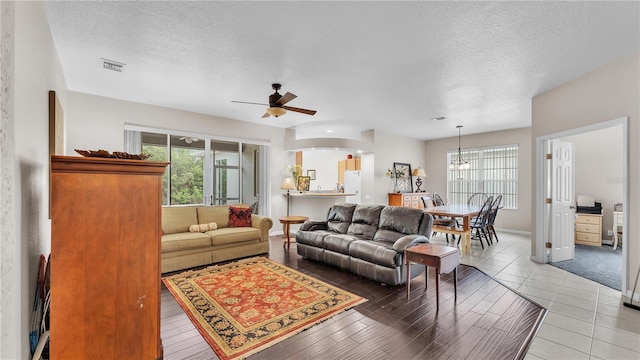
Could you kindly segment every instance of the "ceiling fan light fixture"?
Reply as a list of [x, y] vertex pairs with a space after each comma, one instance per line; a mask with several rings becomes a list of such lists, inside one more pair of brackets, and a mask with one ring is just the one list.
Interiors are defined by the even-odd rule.
[[286, 112], [286, 110], [280, 107], [269, 107], [266, 112], [275, 117], [278, 117], [284, 115]]

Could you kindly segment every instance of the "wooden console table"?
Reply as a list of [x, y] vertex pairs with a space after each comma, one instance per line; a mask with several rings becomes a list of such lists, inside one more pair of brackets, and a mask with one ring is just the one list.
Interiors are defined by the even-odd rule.
[[388, 193], [388, 206], [401, 206], [421, 209], [425, 208], [422, 199], [423, 196], [429, 196], [429, 192], [422, 192], [418, 193]]

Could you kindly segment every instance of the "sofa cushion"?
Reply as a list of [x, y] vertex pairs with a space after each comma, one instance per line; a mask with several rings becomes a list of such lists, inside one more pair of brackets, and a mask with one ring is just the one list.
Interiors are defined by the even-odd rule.
[[197, 211], [198, 219], [199, 223], [208, 223], [213, 222], [217, 223], [219, 228], [227, 227], [228, 225], [229, 209], [228, 211], [229, 206], [203, 206], [197, 207]]
[[296, 233], [296, 242], [302, 244], [308, 245], [321, 248], [324, 248], [324, 238], [329, 235], [335, 233], [325, 230], [304, 231], [298, 230]]
[[378, 230], [375, 234], [373, 240], [380, 241], [385, 241], [393, 243], [400, 238], [404, 236], [405, 236], [405, 234], [391, 230], [379, 229]]
[[162, 229], [164, 234], [185, 233], [189, 231], [190, 225], [199, 223], [198, 222], [196, 207], [190, 206], [185, 207], [162, 207]]
[[[226, 205], [215, 205], [213, 206], [201, 206], [197, 207], [198, 223], [205, 223], [216, 222], [219, 228], [228, 227], [229, 209], [230, 206]], [[244, 204], [235, 204], [232, 206], [237, 207], [245, 208], [249, 206]]]
[[248, 227], [243, 227], [239, 228], [223, 228], [206, 232], [205, 234], [209, 235], [211, 238], [211, 244], [215, 246], [219, 245], [242, 242], [253, 240], [257, 242], [260, 238], [260, 230], [256, 228]]
[[393, 243], [384, 241], [357, 240], [350, 243], [349, 254], [353, 257], [372, 263], [391, 268], [398, 266], [402, 266], [402, 254], [397, 252], [393, 248]]
[[331, 207], [328, 216], [327, 229], [334, 232], [343, 234], [347, 233], [348, 228], [351, 223], [356, 204], [336, 204]]
[[378, 228], [379, 221], [381, 212], [384, 207], [383, 205], [374, 205], [369, 204], [365, 205], [357, 205], [354, 211], [351, 223], [346, 234], [353, 235], [357, 235], [361, 238], [372, 239]]
[[329, 250], [343, 254], [349, 255], [349, 247], [352, 242], [359, 239], [356, 237], [344, 234], [329, 234], [324, 239], [324, 248]]
[[189, 228], [189, 232], [204, 232], [217, 229], [217, 224], [214, 222], [210, 223], [204, 224], [195, 224], [190, 226]]
[[421, 223], [425, 213], [419, 209], [395, 206], [387, 206], [381, 211], [379, 229], [393, 231], [405, 234], [417, 234], [419, 231]]
[[239, 227], [251, 227], [251, 220], [252, 208], [244, 208], [231, 206], [229, 209], [229, 214], [228, 227], [232, 228]]
[[163, 253], [196, 248], [211, 247], [211, 237], [205, 234], [199, 232], [195, 233], [187, 232], [182, 233], [166, 234], [161, 237], [161, 250]]

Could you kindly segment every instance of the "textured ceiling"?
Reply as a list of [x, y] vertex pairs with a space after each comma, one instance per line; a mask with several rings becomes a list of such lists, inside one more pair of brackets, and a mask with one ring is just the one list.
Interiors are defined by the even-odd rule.
[[[422, 139], [457, 136], [456, 124], [464, 125], [462, 135], [530, 126], [532, 97], [640, 49], [640, 2], [628, 2], [284, 2], [46, 2], [46, 10], [69, 90], [283, 127], [296, 127], [299, 137], [338, 136], [375, 128], [399, 135]], [[281, 93], [289, 91], [299, 96], [287, 105], [318, 110], [314, 117], [290, 112], [281, 117], [262, 119], [265, 107], [230, 102], [234, 100], [265, 103], [275, 81], [284, 84]], [[101, 57], [127, 64], [122, 74], [102, 69]], [[448, 117], [443, 122], [429, 120], [438, 116]]]

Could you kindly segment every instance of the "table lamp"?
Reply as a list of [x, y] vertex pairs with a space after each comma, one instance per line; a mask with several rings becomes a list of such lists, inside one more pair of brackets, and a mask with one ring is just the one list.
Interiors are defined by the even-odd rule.
[[424, 169], [423, 169], [419, 167], [419, 168], [413, 170], [412, 175], [412, 176], [417, 177], [416, 182], [416, 192], [423, 192], [425, 191], [420, 189], [420, 188], [422, 184], [422, 180], [421, 177], [427, 177], [426, 173], [425, 173]]
[[289, 210], [290, 190], [295, 190], [296, 188], [293, 178], [289, 177], [286, 177], [281, 185], [280, 189], [284, 190], [288, 190], [285, 196], [287, 197], [287, 216], [289, 216]]

